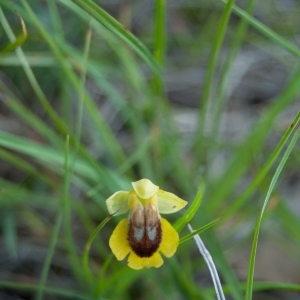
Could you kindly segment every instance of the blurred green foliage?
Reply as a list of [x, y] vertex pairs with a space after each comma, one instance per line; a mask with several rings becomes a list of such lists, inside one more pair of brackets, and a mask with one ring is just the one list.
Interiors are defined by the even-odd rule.
[[[115, 217], [104, 226], [90, 249], [89, 265], [93, 273], [91, 280], [83, 270], [82, 257], [86, 243], [99, 223], [108, 216], [104, 200], [119, 189], [129, 190], [131, 181], [147, 178], [165, 190], [171, 191], [191, 203], [197, 195], [200, 181], [206, 186], [201, 204], [190, 222], [195, 230], [220, 217], [224, 217], [201, 235], [215, 262], [229, 299], [243, 299], [245, 288], [249, 299], [260, 291], [282, 290], [282, 300], [287, 290], [299, 292], [299, 272], [291, 280], [293, 285], [283, 279], [291, 262], [299, 269], [299, 227], [300, 207], [296, 202], [299, 189], [299, 144], [291, 138], [299, 120], [300, 52], [298, 45], [300, 4], [294, 0], [242, 1], [144, 1], [40, 0], [22, 1], [0, 0], [0, 164], [1, 248], [0, 295], [10, 295], [11, 291], [23, 299], [216, 299], [207, 269], [192, 240], [180, 245], [175, 256], [166, 260], [160, 269], [133, 271], [113, 257], [108, 246], [109, 237], [120, 218]], [[255, 253], [249, 258], [255, 224], [267, 193], [273, 190], [261, 225], [263, 232], [261, 239], [268, 243], [271, 259], [274, 243], [287, 269], [273, 273], [271, 265], [278, 263], [269, 259], [270, 273], [266, 278], [258, 267], [258, 275], [254, 277], [254, 285], [249, 284], [254, 271]], [[274, 173], [287, 146], [294, 146], [280, 176], [269, 186]], [[25, 43], [20, 47], [26, 36], [15, 9], [24, 20], [28, 33]], [[252, 276], [247, 277], [248, 263], [251, 259]], [[174, 223], [180, 218], [180, 214], [167, 218]], [[189, 234], [185, 227], [180, 236]], [[240, 254], [242, 261], [235, 260]]]

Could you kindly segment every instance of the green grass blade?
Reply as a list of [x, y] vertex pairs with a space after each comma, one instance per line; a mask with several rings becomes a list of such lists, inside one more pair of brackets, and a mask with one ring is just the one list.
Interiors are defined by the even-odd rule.
[[294, 284], [289, 284], [278, 282], [255, 282], [253, 285], [253, 290], [257, 291], [261, 291], [266, 290], [266, 291], [271, 290], [276, 290], [291, 291], [295, 291], [300, 292], [300, 285]]
[[196, 141], [199, 144], [197, 148], [198, 150], [202, 148], [199, 141], [203, 139], [206, 126], [206, 122], [208, 105], [211, 97], [211, 93], [213, 81], [214, 73], [216, 66], [217, 61], [221, 48], [227, 28], [229, 19], [230, 17], [234, 0], [229, 0], [226, 4], [226, 6], [223, 12], [219, 25], [216, 37], [215, 36], [213, 47], [208, 66], [203, 86], [199, 109], [199, 118], [197, 131], [198, 133]]
[[267, 173], [270, 169], [278, 157], [287, 141], [292, 133], [293, 130], [298, 123], [300, 119], [300, 112], [298, 112], [292, 123], [289, 127], [280, 141], [264, 165], [260, 170], [253, 181], [248, 187], [234, 202], [226, 211], [223, 215], [224, 218], [234, 214], [243, 204], [251, 195], [262, 181], [265, 177]]
[[47, 185], [53, 188], [57, 187], [57, 186], [51, 179], [46, 176], [41, 172], [38, 171], [33, 165], [29, 163], [25, 160], [12, 153], [11, 152], [4, 149], [0, 148], [0, 158], [22, 170], [33, 176], [37, 179], [43, 182]]
[[[179, 263], [174, 259], [169, 259], [171, 260], [167, 263], [171, 266], [170, 273], [167, 275], [170, 277], [175, 277], [176, 279], [176, 285], [178, 285], [179, 289], [186, 300], [187, 299], [193, 299], [210, 300], [212, 299], [208, 297], [206, 298], [205, 296], [210, 294], [206, 293], [204, 297], [202, 291], [202, 287], [197, 284], [194, 284], [192, 279], [192, 275], [191, 274], [189, 278], [187, 276], [183, 269], [181, 264]], [[213, 299], [215, 300], [215, 298], [211, 298]]]
[[63, 209], [64, 229], [65, 245], [68, 252], [69, 259], [75, 275], [82, 284], [86, 284], [87, 282], [86, 277], [82, 273], [80, 261], [76, 251], [76, 249], [73, 238], [72, 233], [71, 207], [69, 192], [70, 180], [69, 152], [69, 136], [66, 137], [65, 156], [64, 168], [65, 170], [64, 176], [63, 191]]
[[296, 96], [299, 94], [300, 78], [300, 67], [293, 75], [293, 76], [282, 92], [274, 100], [268, 110], [264, 111], [260, 118], [239, 147], [239, 149], [245, 149], [242, 151], [238, 151], [229, 161], [229, 162], [225, 168], [223, 176], [221, 176], [222, 179], [214, 182], [215, 186], [218, 186], [218, 189], [214, 189], [211, 194], [210, 209], [215, 210], [220, 204], [220, 202], [227, 198], [232, 191], [233, 187], [241, 177], [242, 175], [248, 168], [254, 153], [257, 153], [264, 143], [268, 133], [279, 114], [281, 112], [290, 104], [294, 101]]
[[[126, 156], [123, 151], [115, 136], [111, 131], [109, 127], [106, 123], [101, 114], [99, 114], [97, 107], [86, 91], [84, 95], [85, 99], [84, 103], [89, 112], [92, 119], [103, 137], [104, 141], [104, 145], [108, 147], [109, 151], [114, 157], [118, 163], [122, 163], [126, 160]], [[53, 40], [42, 24], [36, 16], [31, 8], [28, 4], [26, 0], [21, 0], [32, 21], [38, 29], [45, 40], [55, 55], [62, 68], [63, 71], [67, 78], [73, 86], [78, 93], [81, 93], [81, 83], [74, 71], [70, 67], [70, 63], [66, 60], [59, 47]], [[89, 154], [80, 147], [79, 151], [85, 156], [88, 161], [93, 160], [93, 164], [95, 164], [95, 160], [91, 156], [87, 157]], [[70, 140], [71, 144], [77, 144], [72, 135], [70, 135]], [[67, 130], [64, 134], [70, 134]]]
[[291, 211], [291, 207], [290, 209], [288, 205], [283, 199], [280, 199], [275, 209], [276, 216], [278, 217], [278, 221], [280, 222], [286, 233], [292, 239], [300, 246], [300, 225], [299, 220], [297, 216], [294, 211]]
[[109, 255], [108, 255], [102, 266], [100, 273], [98, 277], [97, 284], [96, 283], [95, 289], [93, 293], [96, 297], [99, 297], [104, 291], [102, 286], [102, 282], [103, 284], [105, 274], [114, 256], [114, 254], [112, 253]]
[[86, 243], [83, 255], [82, 262], [86, 275], [88, 276], [90, 281], [92, 282], [93, 278], [93, 274], [89, 267], [89, 252], [93, 241], [99, 232], [104, 226], [112, 217], [114, 215], [110, 215], [107, 217], [98, 225], [89, 238], [87, 243]]
[[[36, 78], [21, 48], [14, 49], [20, 61], [30, 83], [37, 96], [44, 108], [47, 113], [51, 118], [54, 123], [62, 132], [66, 134], [67, 130], [65, 125], [54, 110], [49, 103]], [[16, 38], [15, 37], [13, 32], [10, 27], [2, 10], [0, 6], [0, 21], [3, 27], [11, 42], [14, 42]]]
[[[83, 56], [83, 67], [81, 71], [81, 88], [79, 92], [79, 102], [78, 113], [76, 122], [77, 126], [75, 134], [76, 140], [79, 143], [81, 138], [82, 122], [83, 116], [83, 112], [85, 96], [85, 92], [86, 74], [87, 70], [90, 47], [91, 42], [92, 32], [91, 28], [89, 23], [89, 25], [86, 36], [85, 41]], [[78, 143], [76, 150], [77, 153], [79, 146], [79, 145]]]
[[181, 238], [180, 237], [179, 244], [180, 244], [186, 241], [195, 236], [195, 235], [200, 233], [212, 226], [217, 222], [221, 220], [223, 218], [219, 218], [215, 220], [196, 230], [195, 230], [191, 233]]
[[[10, 134], [0, 131], [0, 145], [9, 149], [28, 155], [34, 159], [42, 163], [46, 166], [54, 171], [59, 174], [63, 174], [63, 169], [64, 159], [63, 155], [60, 150], [56, 150], [46, 145], [44, 145]], [[109, 189], [114, 192], [116, 189], [121, 187], [120, 180], [117, 180], [114, 173], [103, 168], [99, 165], [95, 164], [94, 161], [87, 162], [77, 158], [74, 167], [74, 171], [81, 176], [89, 178], [93, 182], [99, 182], [99, 173], [101, 174], [102, 182]], [[85, 157], [89, 157], [88, 155]]]
[[[95, 300], [95, 298], [87, 294], [84, 294], [79, 291], [73, 290], [64, 289], [55, 287], [44, 287], [43, 292], [51, 295], [55, 295], [69, 299], [74, 299], [91, 300]], [[38, 290], [39, 286], [37, 285], [25, 283], [11, 282], [0, 280], [0, 287], [7, 289], [26, 291], [32, 291], [34, 292]], [[104, 298], [102, 298], [97, 298], [97, 300], [100, 300]]]
[[[80, 145], [82, 126], [83, 114], [85, 95], [85, 90], [86, 74], [88, 62], [88, 58], [90, 49], [91, 38], [92, 34], [91, 28], [89, 25], [87, 32], [85, 40], [84, 50], [83, 57], [83, 67], [81, 73], [81, 80], [79, 95], [78, 112], [76, 121], [75, 138], [75, 152], [73, 158], [73, 164], [74, 165], [78, 151], [79, 151]], [[72, 174], [72, 169], [71, 172]]]
[[59, 13], [56, 2], [51, 0], [47, 0], [47, 4], [49, 9], [50, 16], [51, 18], [52, 24], [55, 34], [61, 38], [63, 38], [63, 27]]
[[[234, 36], [233, 41], [230, 46], [229, 51], [230, 52], [226, 55], [226, 59], [222, 68], [221, 74], [219, 79], [217, 93], [215, 99], [215, 105], [214, 113], [212, 119], [214, 120], [212, 126], [212, 136], [218, 136], [218, 131], [219, 133], [220, 126], [222, 119], [222, 114], [224, 111], [225, 104], [227, 99], [227, 87], [230, 86], [231, 72], [234, 64], [234, 60], [236, 57], [241, 46], [249, 25], [247, 21], [242, 18], [239, 23]], [[246, 12], [251, 15], [258, 0], [248, 0], [246, 8]]]
[[[265, 25], [237, 6], [233, 4], [233, 12], [245, 20], [260, 32], [268, 38], [281, 46], [286, 50], [294, 55], [298, 57], [300, 57], [300, 49], [293, 44], [288, 41], [275, 32]], [[227, 5], [228, 2], [225, 0], [219, 0], [222, 2]]]
[[[61, 174], [63, 169], [64, 159], [63, 154], [58, 150], [48, 147], [50, 146], [40, 144], [17, 136], [0, 131], [0, 145], [7, 148], [30, 156], [38, 161], [42, 162], [46, 166], [56, 168], [56, 172]], [[76, 172], [82, 172], [82, 176], [87, 176], [91, 178], [98, 175], [90, 167], [81, 161], [77, 160], [75, 166]]]
[[148, 64], [154, 72], [158, 75], [160, 74], [160, 69], [156, 61], [146, 46], [137, 38], [131, 33], [123, 27], [120, 23], [101, 8], [94, 2], [90, 0], [74, 0], [75, 3], [87, 12], [97, 20], [101, 24], [110, 30], [129, 45], [132, 49], [140, 55]]
[[[47, 52], [36, 52], [32, 53], [27, 53], [26, 57], [28, 62], [30, 66], [35, 67], [48, 67], [55, 66], [57, 63], [53, 56], [53, 55]], [[9, 67], [16, 66], [22, 66], [20, 61], [15, 53], [10, 54], [3, 57], [0, 56], [0, 65], [3, 66], [11, 66]]]
[[2, 206], [1, 208], [3, 216], [2, 223], [3, 227], [3, 231], [7, 249], [9, 254], [10, 259], [17, 259], [18, 255], [17, 246], [17, 235], [15, 217], [13, 210], [9, 207], [3, 208]]
[[20, 20], [22, 28], [22, 34], [19, 36], [15, 38], [15, 41], [10, 43], [4, 47], [0, 49], [0, 54], [5, 54], [14, 51], [15, 49], [23, 44], [27, 38], [27, 31], [25, 23], [20, 15], [16, 12]]
[[[165, 58], [166, 38], [165, 28], [166, 16], [166, 5], [165, 0], [156, 0], [156, 7], [155, 26], [154, 37], [155, 41], [154, 48], [154, 56], [156, 60], [160, 66], [163, 66]], [[155, 91], [158, 95], [162, 93], [163, 91], [163, 83], [159, 74], [156, 74], [153, 79], [153, 82]]]
[[[152, 93], [144, 79], [143, 72], [139, 70], [140, 66], [134, 56], [114, 34], [97, 22], [92, 21], [91, 25], [94, 31], [106, 41], [112, 50], [120, 60], [120, 64], [125, 70], [126, 78], [126, 85], [132, 86], [134, 90], [130, 94], [132, 93], [132, 99], [143, 98], [148, 97], [147, 95]], [[137, 144], [138, 145], [144, 142], [144, 138], [145, 126], [142, 114], [133, 114], [134, 110], [130, 104], [111, 84], [102, 71], [102, 66], [96, 62], [90, 62], [88, 68], [89, 75], [98, 85], [104, 92], [116, 107], [116, 108], [124, 120], [128, 120]], [[90, 18], [81, 8], [72, 2], [67, 0], [59, 0], [59, 2], [85, 22], [89, 22]], [[141, 171], [145, 177], [150, 178], [153, 176], [151, 171], [152, 165], [149, 161], [151, 156], [147, 154], [139, 162], [141, 165]], [[81, 68], [81, 53], [77, 54], [68, 44], [58, 41], [58, 42], [63, 48], [63, 52], [76, 55], [76, 68]], [[95, 107], [90, 109], [89, 110], [93, 119], [99, 123]], [[133, 176], [129, 169], [129, 176]], [[151, 103], [152, 98], [149, 98], [149, 103]], [[74, 61], [74, 57], [72, 57], [72, 61]], [[127, 159], [124, 162], [126, 163]]]
[[270, 184], [268, 191], [259, 215], [256, 225], [254, 235], [252, 246], [248, 271], [247, 284], [246, 289], [245, 300], [251, 300], [252, 298], [253, 283], [254, 273], [255, 261], [258, 241], [259, 231], [261, 224], [264, 212], [267, 205], [272, 192], [280, 174], [289, 156], [299, 137], [300, 133], [300, 128], [295, 133], [277, 168], [275, 173]]
[[[85, 103], [91, 115], [92, 119], [98, 127], [104, 139], [104, 145], [107, 145], [110, 151], [117, 161], [123, 162], [127, 159], [112, 133], [100, 114], [99, 114], [96, 106], [86, 92], [85, 94]], [[49, 45], [56, 57], [67, 77], [73, 85], [76, 90], [80, 91], [80, 82], [73, 72], [70, 69], [69, 61], [66, 61], [64, 56], [60, 51], [58, 46], [54, 42], [52, 38], [43, 27], [30, 8], [26, 1], [22, 1], [27, 11], [28, 20], [35, 25], [40, 31], [42, 36]], [[28, 63], [23, 53], [18, 51], [22, 49], [16, 49], [17, 53], [20, 60], [27, 76], [32, 85], [32, 86], [45, 109], [53, 121], [63, 134], [70, 134], [65, 124], [62, 122], [49, 104], [48, 101], [40, 88]], [[107, 181], [107, 186], [111, 186], [113, 183], [113, 189], [117, 188], [114, 183], [115, 179], [106, 177], [108, 174], [103, 175], [102, 169], [99, 164], [81, 144], [80, 146], [79, 152], [91, 166], [97, 170], [98, 176], [103, 178], [103, 181]], [[70, 137], [70, 141], [72, 145], [78, 145], [71, 134]], [[8, 29], [10, 34], [13, 34], [9, 27]], [[3, 1], [4, 6], [8, 4]], [[10, 8], [9, 4], [7, 8]], [[20, 6], [19, 10], [22, 10]]]
[[173, 226], [178, 232], [181, 231], [184, 226], [189, 222], [190, 222], [198, 210], [200, 206], [201, 202], [205, 189], [205, 185], [203, 180], [201, 180], [199, 186], [199, 188], [197, 194], [192, 203], [180, 219], [178, 219], [176, 223]]
[[165, 28], [166, 18], [166, 5], [165, 0], [156, 0], [156, 7], [155, 26], [155, 30], [154, 34], [155, 40], [154, 52], [154, 56], [159, 64], [159, 65], [163, 65], [165, 60], [166, 36]]
[[29, 109], [24, 106], [21, 102], [16, 96], [12, 94], [11, 90], [0, 79], [0, 89], [2, 92], [2, 96], [0, 100], [13, 112], [25, 121], [29, 125], [51, 143], [59, 149], [63, 149], [63, 144], [61, 140], [57, 135], [57, 133], [46, 124]]
[[[273, 291], [271, 290], [277, 291], [275, 290], [282, 291], [293, 291], [300, 292], [300, 285], [294, 284], [288, 284], [280, 282], [273, 282], [266, 281], [262, 282], [254, 282], [253, 285], [253, 291]], [[227, 285], [223, 285], [223, 290], [225, 294], [229, 294], [230, 292], [229, 288]], [[241, 289], [245, 289], [247, 285], [247, 283], [241, 283], [240, 285]], [[207, 290], [210, 294], [214, 293], [214, 289], [211, 289], [211, 288]]]
[[59, 209], [55, 223], [50, 241], [48, 250], [47, 255], [45, 259], [40, 279], [38, 290], [36, 296], [35, 300], [41, 300], [43, 297], [44, 288], [46, 283], [52, 259], [55, 249], [59, 234], [59, 232], [63, 218], [63, 213], [64, 212]]

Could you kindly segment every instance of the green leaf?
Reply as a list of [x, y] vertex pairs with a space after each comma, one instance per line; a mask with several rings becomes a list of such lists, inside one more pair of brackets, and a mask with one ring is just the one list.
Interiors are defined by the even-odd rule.
[[[298, 57], [300, 57], [300, 49], [285, 39], [268, 27], [259, 21], [243, 10], [237, 6], [233, 4], [233, 12], [239, 16], [250, 24], [260, 32], [268, 38], [281, 46], [288, 51], [294, 55]], [[227, 4], [227, 0], [219, 0], [225, 4]]]
[[[44, 287], [43, 289], [44, 293], [46, 293], [52, 295], [56, 295], [60, 297], [60, 299], [66, 298], [73, 299], [91, 300], [95, 300], [95, 298], [87, 294], [81, 293], [81, 292], [74, 289], [73, 290], [54, 287]], [[2, 288], [15, 290], [28, 291], [37, 291], [39, 288], [39, 286], [34, 284], [26, 284], [22, 283], [5, 281], [1, 280], [0, 283], [0, 287]], [[104, 298], [96, 298], [99, 299], [99, 300]]]
[[280, 154], [287, 141], [290, 137], [292, 133], [294, 128], [298, 123], [300, 119], [300, 110], [294, 119], [292, 123], [288, 128], [278, 144], [264, 165], [259, 171], [255, 178], [252, 182], [247, 188], [234, 202], [226, 211], [223, 215], [224, 219], [232, 215], [238, 211], [238, 210], [243, 204], [254, 192], [262, 181], [266, 176], [268, 172], [273, 165]]
[[192, 203], [181, 218], [177, 220], [177, 221], [173, 226], [178, 232], [182, 230], [182, 229], [187, 223], [191, 221], [200, 206], [203, 195], [205, 190], [205, 186], [204, 181], [201, 180], [199, 186], [198, 192], [195, 198]]
[[89, 252], [93, 241], [99, 232], [104, 226], [111, 218], [114, 215], [109, 215], [97, 226], [89, 238], [87, 243], [86, 243], [83, 255], [82, 262], [86, 275], [88, 276], [90, 281], [92, 281], [93, 277], [93, 274], [89, 268], [88, 264], [89, 256]]
[[85, 249], [83, 255], [82, 263], [87, 276], [88, 276], [91, 281], [92, 279], [92, 273], [88, 266], [88, 258], [91, 245], [98, 233], [104, 226], [116, 213], [122, 209], [124, 208], [122, 207], [112, 214], [108, 216], [98, 225], [89, 238], [87, 243], [86, 244]]
[[191, 233], [183, 237], [179, 240], [179, 244], [180, 244], [188, 240], [197, 234], [201, 233], [203, 231], [212, 226], [217, 222], [221, 220], [223, 218], [219, 218], [215, 220], [196, 230], [195, 230]]
[[2, 208], [2, 221], [4, 237], [5, 238], [7, 250], [9, 254], [9, 257], [16, 260], [18, 258], [17, 243], [17, 232], [15, 219], [15, 215], [11, 208], [9, 207], [4, 207], [6, 208]]
[[111, 16], [94, 2], [90, 0], [73, 0], [75, 3], [87, 12], [97, 20], [97, 21], [110, 30], [124, 41], [145, 60], [154, 72], [158, 75], [160, 74], [160, 69], [156, 61], [151, 53], [145, 45], [136, 37], [130, 32], [124, 28], [124, 26]]
[[42, 299], [44, 290], [45, 284], [46, 283], [52, 260], [57, 242], [62, 221], [63, 217], [63, 211], [60, 211], [60, 207], [57, 213], [57, 217], [53, 230], [48, 249], [47, 255], [44, 262], [43, 268], [40, 279], [39, 286], [36, 296], [36, 300]]
[[251, 300], [252, 298], [253, 283], [255, 263], [256, 254], [258, 241], [259, 232], [264, 212], [267, 205], [272, 192], [282, 170], [289, 156], [299, 137], [300, 133], [300, 129], [298, 129], [294, 135], [276, 170], [271, 182], [266, 196], [258, 218], [256, 224], [252, 246], [250, 257], [250, 262], [249, 262], [247, 282], [245, 300]]
[[5, 54], [14, 51], [15, 49], [23, 44], [27, 38], [27, 31], [25, 23], [19, 14], [15, 11], [20, 19], [21, 24], [22, 28], [22, 34], [15, 38], [15, 41], [12, 42], [0, 49], [0, 54]]

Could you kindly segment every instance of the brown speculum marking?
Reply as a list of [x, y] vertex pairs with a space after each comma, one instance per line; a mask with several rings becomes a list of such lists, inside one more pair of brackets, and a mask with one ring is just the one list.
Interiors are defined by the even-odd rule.
[[152, 209], [151, 205], [145, 208], [135, 212], [130, 216], [128, 236], [127, 238], [132, 249], [139, 257], [150, 257], [156, 252], [159, 247], [161, 243], [162, 237], [162, 232], [160, 219], [157, 211]]

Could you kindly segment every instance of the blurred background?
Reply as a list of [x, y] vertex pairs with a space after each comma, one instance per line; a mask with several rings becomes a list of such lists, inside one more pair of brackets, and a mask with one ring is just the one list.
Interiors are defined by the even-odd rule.
[[[194, 230], [221, 216], [221, 221], [201, 234], [204, 242], [213, 257], [226, 293], [226, 299], [243, 299], [255, 226], [272, 178], [286, 148], [293, 128], [299, 119], [300, 55], [300, 2], [291, 0], [263, 0], [210, 1], [148, 1], [34, 0], [28, 1], [0, 0], [0, 222], [1, 231], [0, 264], [0, 299], [216, 299], [210, 274], [192, 239], [180, 245], [175, 256], [165, 261], [160, 269], [133, 271], [126, 266], [126, 260], [119, 262], [113, 257], [108, 246], [108, 239], [122, 216], [112, 218], [99, 233], [90, 250], [90, 267], [94, 275], [90, 283], [82, 267], [82, 256], [86, 242], [98, 224], [108, 215], [104, 201], [118, 190], [130, 190], [132, 181], [147, 178], [164, 190], [172, 192], [191, 203], [195, 197], [201, 180], [206, 184], [201, 206], [191, 222]], [[300, 235], [299, 174], [300, 148], [297, 142], [276, 184], [265, 212], [258, 244], [254, 276], [253, 299], [300, 299]], [[15, 39], [24, 39], [21, 23], [15, 9], [25, 21], [28, 35], [22, 46], [17, 48], [12, 45]], [[172, 224], [182, 215], [178, 213], [166, 217]], [[188, 234], [186, 227], [179, 236]]]

